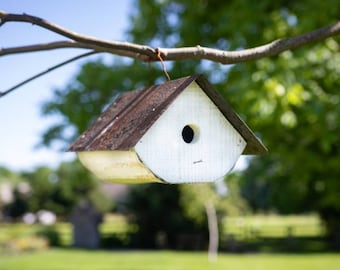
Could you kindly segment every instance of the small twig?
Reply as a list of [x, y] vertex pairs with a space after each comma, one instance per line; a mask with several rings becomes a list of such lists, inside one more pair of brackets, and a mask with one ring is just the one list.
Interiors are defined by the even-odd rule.
[[0, 92], [0, 98], [6, 95], [20, 87], [35, 79], [36, 79], [54, 70], [72, 62], [91, 55], [98, 53], [99, 52], [93, 51], [76, 56], [63, 62], [53, 66], [44, 71], [37, 74], [19, 83], [7, 90], [2, 92]]

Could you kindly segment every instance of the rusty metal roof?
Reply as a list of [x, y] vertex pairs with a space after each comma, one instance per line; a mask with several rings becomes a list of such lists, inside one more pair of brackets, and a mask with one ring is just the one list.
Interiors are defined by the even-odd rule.
[[93, 125], [80, 136], [76, 140], [67, 151], [89, 151], [112, 150], [129, 150], [133, 148], [139, 140], [182, 91], [195, 81], [220, 110], [228, 120], [241, 135], [246, 140], [247, 144], [243, 154], [262, 154], [267, 152], [265, 146], [258, 140], [254, 134], [225, 100], [211, 85], [202, 75], [195, 75], [183, 78], [166, 82], [162, 84], [151, 86], [146, 88], [125, 93], [119, 96], [100, 116]]

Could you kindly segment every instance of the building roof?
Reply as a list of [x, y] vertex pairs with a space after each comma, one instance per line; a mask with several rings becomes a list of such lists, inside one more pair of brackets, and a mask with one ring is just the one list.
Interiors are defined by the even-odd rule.
[[182, 91], [184, 91], [192, 82], [196, 82], [218, 108], [226, 118], [245, 140], [247, 144], [243, 154], [262, 154], [267, 152], [266, 148], [256, 137], [246, 124], [244, 123], [233, 109], [202, 75], [194, 75], [175, 80], [168, 81], [162, 84], [128, 92], [121, 95], [103, 112], [92, 126], [88, 129], [72, 144], [68, 150], [77, 152], [82, 151], [119, 150], [128, 150], [132, 149], [146, 132]]

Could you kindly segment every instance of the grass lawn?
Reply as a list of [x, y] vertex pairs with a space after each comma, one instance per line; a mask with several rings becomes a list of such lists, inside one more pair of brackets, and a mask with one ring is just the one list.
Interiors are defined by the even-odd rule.
[[79, 269], [83, 270], [126, 269], [156, 269], [168, 270], [185, 269], [195, 269], [193, 270], [208, 269], [257, 270], [267, 269], [284, 270], [299, 270], [303, 269], [314, 270], [338, 270], [340, 265], [340, 255], [338, 254], [279, 254], [252, 254], [240, 255], [220, 254], [217, 263], [208, 263], [207, 253], [197, 252], [152, 251], [89, 251], [66, 249], [52, 249], [52, 250], [20, 255], [0, 256], [0, 270], [15, 270], [19, 269], [32, 270], [48, 270]]
[[246, 239], [250, 237], [286, 237], [288, 234], [295, 237], [312, 237], [324, 235], [325, 229], [319, 217], [315, 215], [293, 215], [289, 216], [271, 215], [256, 215], [236, 217], [226, 217], [223, 228], [225, 233], [234, 235], [237, 239]]
[[[317, 215], [288, 216], [268, 215], [270, 216], [252, 215], [254, 216], [234, 217], [227, 217], [224, 221], [221, 236], [226, 235], [233, 235], [236, 239], [241, 240], [249, 239], [259, 237], [285, 237], [289, 234], [295, 237], [312, 237], [324, 235], [324, 228], [321, 221]], [[47, 227], [39, 224], [27, 225], [22, 223], [4, 224], [0, 223], [0, 243], [18, 237], [34, 235], [37, 231], [42, 230]], [[112, 234], [124, 236], [124, 234], [137, 230], [138, 226], [134, 225], [129, 225], [123, 216], [113, 215], [106, 215], [104, 222], [100, 226], [100, 231], [102, 235], [110, 235]], [[69, 246], [71, 243], [71, 234], [72, 228], [70, 223], [59, 223], [51, 227], [55, 230], [59, 233], [62, 246]]]

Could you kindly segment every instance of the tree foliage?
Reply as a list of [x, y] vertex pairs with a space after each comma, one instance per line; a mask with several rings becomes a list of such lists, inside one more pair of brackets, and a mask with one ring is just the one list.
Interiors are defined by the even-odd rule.
[[184, 215], [190, 218], [198, 224], [202, 224], [206, 223], [206, 215], [207, 215], [205, 207], [206, 202], [211, 202], [215, 207], [220, 220], [223, 221], [222, 217], [229, 216], [245, 215], [249, 213], [249, 209], [246, 201], [240, 196], [239, 183], [239, 177], [237, 173], [234, 173], [227, 176], [225, 180], [216, 183], [194, 184], [196, 185], [190, 184], [181, 185], [180, 189], [181, 193], [180, 202], [184, 211]]
[[[275, 57], [267, 58], [254, 62], [225, 67], [205, 62], [173, 63], [170, 74], [175, 77], [193, 72], [205, 72], [216, 86], [241, 114], [245, 121], [259, 133], [270, 151], [267, 156], [253, 159], [243, 178], [243, 193], [255, 209], [273, 209], [285, 213], [308, 211], [318, 211], [326, 222], [331, 221], [334, 230], [334, 220], [340, 220], [340, 185], [338, 180], [340, 143], [339, 138], [340, 108], [339, 83], [340, 67], [339, 38], [331, 38], [320, 44], [306, 47], [293, 52], [288, 51]], [[228, 1], [228, 4], [220, 1], [156, 1], [146, 4], [140, 0], [135, 10], [134, 23], [130, 32], [134, 41], [171, 46], [191, 46], [197, 44], [205, 46], [217, 46], [224, 49], [237, 49], [256, 46], [274, 39], [301, 33], [318, 26], [336, 21], [340, 10], [335, 1], [263, 1], [259, 2], [245, 1]], [[149, 19], [142, 22], [143, 17]]]
[[[207, 227], [205, 223], [201, 223], [194, 222], [194, 220], [183, 215], [183, 210], [180, 203], [181, 194], [177, 185], [151, 184], [132, 187], [127, 200], [127, 207], [129, 211], [130, 220], [139, 227], [133, 239], [132, 245], [137, 247], [148, 248], [162, 247], [163, 248], [178, 248], [183, 244], [179, 238], [187, 235], [200, 238], [203, 237], [203, 243], [206, 242], [206, 235]], [[195, 243], [191, 243], [189, 248], [202, 248], [202, 244], [197, 247]]]
[[3, 167], [0, 167], [0, 220], [5, 219], [10, 219], [14, 218], [14, 219], [19, 217], [28, 210], [27, 198], [30, 192], [28, 185], [20, 175], [20, 174], [11, 171]]
[[[228, 66], [224, 66], [206, 61], [189, 60], [184, 62], [175, 62], [167, 65], [171, 78], [181, 77], [202, 71], [239, 113], [242, 117], [263, 139], [270, 152], [267, 156], [252, 159], [242, 178], [242, 192], [254, 209], [275, 210], [285, 213], [312, 211], [318, 211], [325, 220], [331, 235], [338, 237], [340, 225], [340, 185], [338, 179], [340, 167], [339, 150], [340, 97], [338, 91], [340, 84], [340, 68], [339, 38], [330, 38], [323, 43], [303, 48], [293, 52], [287, 51], [277, 56], [246, 63]], [[313, 0], [297, 1], [269, 1], [232, 0], [227, 2], [200, 0], [174, 1], [141, 1], [136, 1], [129, 32], [130, 41], [150, 45], [154, 47], [205, 46], [233, 50], [251, 47], [263, 44], [275, 39], [303, 33], [338, 20], [340, 8], [336, 0], [322, 1]], [[132, 61], [123, 65], [119, 62], [106, 66], [99, 62], [86, 64], [74, 82], [63, 89], [56, 90], [54, 99], [44, 105], [44, 114], [60, 114], [62, 120], [45, 133], [45, 144], [61, 137], [69, 125], [74, 128], [67, 139], [78, 135], [99, 113], [103, 106], [107, 104], [117, 90], [133, 89], [139, 86], [158, 82], [164, 78], [159, 71], [154, 71], [157, 65], [153, 64], [151, 69]]]
[[26, 211], [30, 211], [35, 213], [42, 209], [53, 211], [60, 217], [68, 217], [72, 209], [82, 200], [89, 200], [96, 206], [97, 210], [103, 212], [111, 210], [113, 206], [112, 198], [109, 198], [101, 192], [100, 193], [98, 182], [92, 175], [87, 172], [78, 161], [62, 163], [55, 171], [47, 167], [39, 167], [31, 172], [25, 172], [21, 174], [23, 178], [30, 186], [30, 192], [26, 199], [26, 203], [28, 204]]

